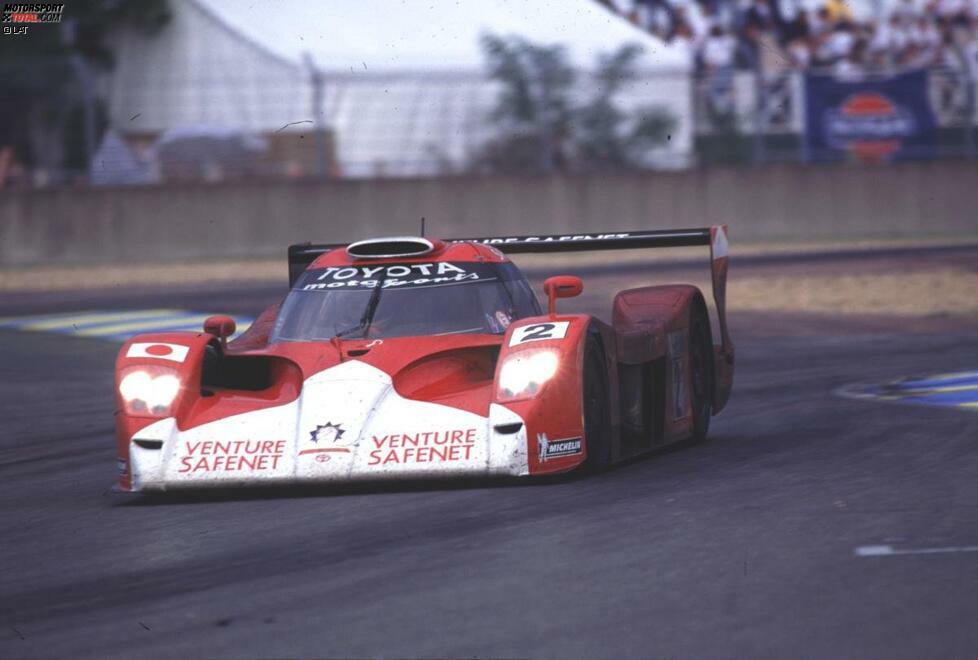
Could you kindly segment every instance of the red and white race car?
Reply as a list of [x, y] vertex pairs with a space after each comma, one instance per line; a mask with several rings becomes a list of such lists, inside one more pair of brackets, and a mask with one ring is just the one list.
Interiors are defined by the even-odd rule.
[[[139, 491], [400, 478], [551, 475], [584, 466], [597, 469], [669, 442], [706, 436], [711, 416], [724, 408], [732, 386], [734, 351], [725, 320], [726, 227], [576, 236], [533, 236], [447, 240], [412, 237], [368, 240], [346, 245], [298, 245], [289, 249], [291, 290], [282, 303], [266, 310], [246, 332], [229, 343], [235, 323], [227, 317], [210, 317], [202, 333], [179, 332], [138, 335], [123, 345], [116, 364], [117, 440], [121, 491]], [[558, 313], [555, 301], [581, 293], [581, 279], [569, 276], [550, 277], [544, 284], [550, 309], [542, 310], [527, 281], [506, 253], [709, 245], [720, 343], [714, 346], [706, 302], [697, 287], [679, 284], [629, 289], [615, 295], [610, 325], [590, 315]]]

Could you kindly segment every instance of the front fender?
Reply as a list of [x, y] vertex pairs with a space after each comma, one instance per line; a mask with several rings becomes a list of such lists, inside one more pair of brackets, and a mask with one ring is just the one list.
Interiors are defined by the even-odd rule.
[[[215, 337], [205, 333], [176, 332], [137, 335], [128, 340], [120, 349], [115, 366], [116, 440], [120, 490], [131, 490], [131, 479], [129, 457], [129, 441], [137, 432], [165, 417], [176, 416], [196, 399], [196, 393], [189, 394], [187, 384], [200, 384], [204, 349]], [[184, 386], [174, 400], [170, 415], [132, 414], [127, 412], [120, 391], [120, 383], [124, 374], [141, 367], [152, 369], [166, 369], [172, 371]]]
[[[583, 462], [586, 457], [581, 399], [583, 364], [586, 341], [592, 318], [586, 315], [557, 315], [526, 318], [514, 323], [507, 329], [494, 376], [493, 402], [506, 407], [520, 416], [526, 425], [528, 465], [530, 474], [541, 474], [568, 471]], [[553, 351], [559, 360], [556, 373], [533, 394], [515, 398], [504, 396], [501, 391], [500, 374], [507, 361], [537, 351]]]

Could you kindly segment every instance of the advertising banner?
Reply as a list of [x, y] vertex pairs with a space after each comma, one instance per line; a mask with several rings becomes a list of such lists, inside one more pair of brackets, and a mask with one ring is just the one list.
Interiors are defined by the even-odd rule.
[[864, 161], [879, 161], [934, 158], [936, 146], [936, 123], [928, 92], [928, 72], [924, 69], [886, 77], [873, 77], [860, 80], [840, 80], [830, 75], [810, 74], [805, 76], [806, 106], [805, 146], [810, 160], [830, 160], [848, 158]]

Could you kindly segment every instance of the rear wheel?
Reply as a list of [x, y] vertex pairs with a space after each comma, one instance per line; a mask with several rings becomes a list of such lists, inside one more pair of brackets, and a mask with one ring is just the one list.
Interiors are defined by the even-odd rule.
[[582, 395], [582, 409], [584, 417], [584, 429], [587, 455], [585, 467], [588, 471], [596, 472], [607, 468], [612, 461], [608, 399], [607, 370], [600, 342], [591, 336], [587, 341], [584, 363]]
[[701, 305], [695, 305], [692, 310], [689, 331], [689, 353], [691, 378], [690, 393], [693, 421], [693, 433], [691, 438], [692, 442], [701, 442], [705, 440], [708, 432], [712, 413], [713, 371], [713, 350], [709, 319], [706, 312]]

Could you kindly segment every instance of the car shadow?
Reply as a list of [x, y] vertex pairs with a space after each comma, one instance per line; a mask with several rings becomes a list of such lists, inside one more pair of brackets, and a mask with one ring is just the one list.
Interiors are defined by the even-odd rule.
[[172, 505], [278, 499], [328, 498], [382, 494], [461, 491], [494, 488], [518, 488], [542, 486], [571, 481], [581, 478], [576, 472], [532, 478], [505, 477], [452, 479], [427, 479], [384, 481], [362, 481], [337, 484], [317, 484], [233, 487], [224, 488], [214, 487], [192, 489], [188, 488], [163, 492], [123, 493], [117, 495], [121, 500], [117, 506], [168, 506]]

